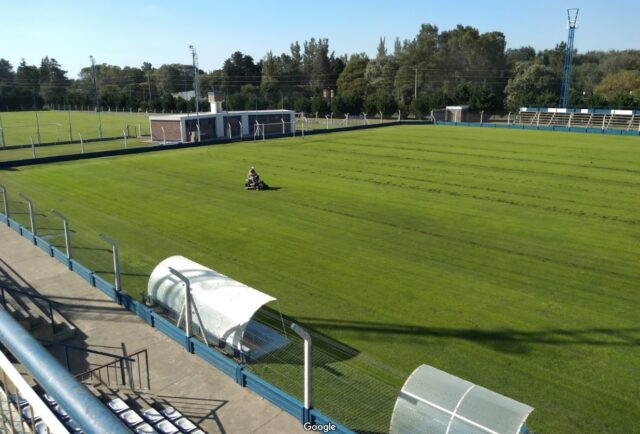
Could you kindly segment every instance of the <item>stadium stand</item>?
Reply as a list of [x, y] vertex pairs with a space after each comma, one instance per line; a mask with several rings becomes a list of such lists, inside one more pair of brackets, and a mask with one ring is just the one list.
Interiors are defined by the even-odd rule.
[[640, 132], [640, 111], [628, 110], [592, 109], [578, 109], [534, 108], [522, 107], [514, 123], [517, 125], [576, 128], [598, 129], [603, 130], [636, 131]]

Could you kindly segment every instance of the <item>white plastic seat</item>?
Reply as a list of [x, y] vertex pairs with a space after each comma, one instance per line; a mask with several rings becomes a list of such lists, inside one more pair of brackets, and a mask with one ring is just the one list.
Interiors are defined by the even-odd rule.
[[79, 425], [74, 421], [70, 419], [63, 424], [66, 426], [70, 433], [78, 434], [82, 434], [83, 432]]
[[53, 411], [61, 421], [63, 421], [69, 418], [69, 417], [68, 413], [58, 404], [54, 404], [56, 405], [52, 408]]
[[164, 419], [164, 416], [158, 412], [159, 411], [154, 408], [149, 408], [151, 409], [144, 410], [142, 413], [142, 417], [152, 424], [154, 424]]
[[26, 405], [24, 406], [23, 406], [21, 411], [23, 418], [27, 424], [31, 424], [32, 420], [39, 421], [41, 417], [37, 416], [34, 417], [31, 406], [30, 405]]
[[57, 403], [55, 399], [50, 395], [47, 393], [45, 393], [41, 396], [48, 405], [53, 407], [53, 406], [57, 405]]
[[125, 411], [118, 414], [118, 415], [129, 427], [133, 427], [143, 422], [143, 420], [141, 416], [133, 410], [130, 409]]
[[195, 424], [185, 417], [182, 417], [182, 418], [175, 420], [174, 423], [183, 433], [189, 433], [195, 430], [197, 427]]
[[157, 434], [157, 432], [152, 426], [147, 423], [144, 423], [139, 425], [135, 428], [135, 432], [138, 434]]
[[129, 407], [123, 400], [119, 398], [115, 398], [107, 403], [107, 405], [111, 410], [117, 414], [129, 409]]
[[167, 420], [162, 420], [162, 421], [155, 425], [155, 426], [157, 430], [158, 431], [163, 434], [174, 434], [179, 432], [178, 428], [169, 421]]
[[165, 407], [161, 412], [166, 418], [172, 421], [174, 421], [184, 416], [173, 407]]

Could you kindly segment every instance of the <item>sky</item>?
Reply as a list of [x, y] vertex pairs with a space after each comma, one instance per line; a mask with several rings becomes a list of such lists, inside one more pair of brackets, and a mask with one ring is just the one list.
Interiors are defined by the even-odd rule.
[[402, 40], [414, 38], [422, 24], [435, 24], [442, 32], [461, 24], [477, 28], [480, 32], [499, 31], [505, 34], [509, 49], [532, 45], [537, 50], [550, 48], [567, 39], [566, 8], [580, 8], [575, 43], [578, 52], [615, 49], [640, 49], [640, 0], [538, 0], [534, 1], [460, 0], [453, 2], [442, 0], [326, 0], [322, 1], [286, 0], [272, 1], [246, 0], [237, 2], [214, 0], [108, 0], [104, 1], [64, 0], [4, 1], [0, 29], [0, 57], [9, 60], [15, 69], [23, 57], [30, 64], [38, 65], [44, 56], [56, 58], [71, 78], [76, 78], [81, 68], [90, 65], [89, 55], [94, 55], [96, 62], [124, 66], [140, 66], [145, 60], [157, 67], [165, 63], [191, 63], [190, 44], [198, 51], [200, 69], [207, 71], [221, 68], [224, 61], [236, 50], [251, 55], [256, 62], [270, 50], [277, 54], [288, 52], [291, 42], [326, 37], [336, 55], [362, 53], [374, 57], [380, 37], [384, 37], [391, 52], [396, 36]]

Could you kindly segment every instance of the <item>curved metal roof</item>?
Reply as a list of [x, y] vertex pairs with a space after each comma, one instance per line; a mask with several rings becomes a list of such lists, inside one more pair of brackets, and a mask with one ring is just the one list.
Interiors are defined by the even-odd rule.
[[411, 374], [402, 388], [393, 411], [390, 430], [392, 434], [422, 433], [439, 434], [474, 434], [478, 433], [501, 434], [517, 434], [533, 408], [524, 404], [427, 365], [422, 365]]
[[182, 256], [173, 256], [164, 260], [156, 266], [150, 277], [148, 285], [148, 293], [152, 300], [169, 309], [173, 314], [178, 315], [181, 311], [185, 302], [185, 286], [178, 278], [169, 271], [169, 267], [178, 271], [190, 280], [192, 299], [200, 314], [206, 333], [219, 339], [240, 350], [242, 338], [249, 322], [256, 311], [265, 304], [276, 299], [262, 292], [234, 280], [228, 277]]

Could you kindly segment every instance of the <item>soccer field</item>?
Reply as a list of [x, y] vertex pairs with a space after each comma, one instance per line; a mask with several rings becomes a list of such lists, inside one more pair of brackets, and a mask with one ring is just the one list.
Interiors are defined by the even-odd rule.
[[[278, 298], [284, 315], [353, 349], [351, 356], [328, 362], [314, 371], [317, 407], [356, 429], [375, 432], [386, 431], [393, 401], [404, 380], [420, 363], [428, 364], [535, 407], [527, 425], [539, 433], [629, 433], [638, 431], [640, 368], [640, 138], [632, 137], [459, 127], [401, 126], [341, 133], [221, 145], [4, 170], [0, 170], [0, 183], [7, 187], [14, 216], [28, 228], [28, 218], [16, 192], [22, 192], [35, 201], [40, 229], [60, 246], [60, 223], [48, 214], [52, 207], [67, 215], [72, 225], [76, 257], [86, 265], [107, 275], [111, 268], [108, 247], [97, 238], [102, 231], [119, 242], [126, 290], [136, 296], [145, 289], [149, 273], [158, 262], [171, 255], [183, 255]], [[360, 386], [333, 396], [327, 380], [344, 372], [375, 378], [375, 382], [353, 380]], [[247, 169], [253, 165], [274, 190], [263, 192], [245, 191], [242, 186]], [[378, 399], [380, 415], [367, 415], [365, 401]], [[269, 372], [289, 372], [287, 366], [271, 366]], [[378, 385], [368, 392], [366, 384]]]
[[125, 129], [130, 125], [128, 134], [132, 137], [139, 128], [141, 134], [149, 134], [149, 127], [148, 114], [144, 113], [114, 112], [106, 112], [72, 111], [25, 111], [23, 112], [0, 112], [0, 126], [2, 133], [0, 145], [4, 139], [4, 146], [31, 144], [32, 138], [35, 143], [51, 143], [69, 141], [69, 136], [75, 141], [80, 140], [80, 135], [85, 140], [100, 137], [99, 133], [101, 128], [102, 137], [122, 137]]

